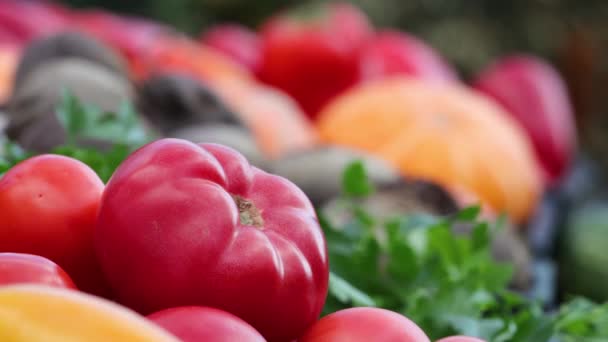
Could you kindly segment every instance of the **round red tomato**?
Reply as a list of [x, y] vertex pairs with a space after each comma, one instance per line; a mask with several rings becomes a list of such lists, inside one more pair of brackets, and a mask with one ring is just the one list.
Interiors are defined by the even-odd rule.
[[63, 156], [46, 154], [30, 158], [16, 165], [0, 178], [0, 252], [12, 252], [33, 254], [45, 257], [56, 263], [70, 275], [79, 289], [96, 294], [106, 295], [102, 274], [95, 257], [93, 246], [93, 232], [95, 225], [97, 212], [104, 187], [103, 183], [93, 170], [78, 160]]
[[234, 315], [219, 309], [206, 307], [195, 307], [179, 307], [162, 310], [148, 316], [148, 318], [185, 342], [198, 342], [203, 341], [226, 342], [240, 341], [247, 342], [264, 342], [266, 341], [261, 334], [243, 320]]
[[284, 91], [293, 97], [311, 118], [315, 118], [321, 109], [336, 96], [357, 83], [359, 79], [359, 55], [366, 42], [373, 36], [373, 28], [366, 14], [357, 7], [346, 2], [336, 2], [325, 5], [321, 5], [318, 12], [319, 16], [315, 15], [307, 19], [296, 19], [284, 13], [280, 13], [268, 19], [262, 26], [260, 30], [262, 50], [262, 57], [258, 75], [262, 81]]
[[487, 341], [478, 338], [465, 336], [450, 336], [452, 337], [447, 337], [439, 340], [435, 342], [485, 342]]
[[328, 315], [324, 317], [309, 328], [307, 332], [297, 341], [300, 342], [367, 342], [371, 341], [394, 342], [431, 342], [426, 334], [413, 322], [404, 316], [392, 311], [379, 308], [358, 307], [341, 310]]
[[132, 154], [118, 168], [109, 182], [103, 197], [95, 236], [97, 253], [105, 273], [120, 302], [144, 314], [172, 307], [193, 305], [215, 307], [232, 313], [249, 323], [267, 339], [273, 341], [287, 341], [301, 335], [307, 327], [318, 319], [327, 295], [329, 273], [325, 240], [312, 204], [300, 189], [284, 178], [270, 174], [250, 165], [244, 157], [233, 149], [217, 144], [194, 144], [185, 140], [167, 138], [150, 143]]
[[65, 288], [76, 289], [75, 285], [67, 273], [55, 263], [48, 259], [40, 256], [22, 253], [0, 253], [0, 285], [27, 283], [33, 283]]

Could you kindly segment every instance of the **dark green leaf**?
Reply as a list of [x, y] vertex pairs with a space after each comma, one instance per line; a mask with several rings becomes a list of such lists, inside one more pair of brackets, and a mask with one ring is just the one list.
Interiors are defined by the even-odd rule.
[[360, 197], [369, 195], [374, 192], [374, 185], [368, 180], [367, 173], [363, 161], [359, 160], [353, 162], [346, 167], [343, 173], [342, 184], [343, 193], [348, 196], [355, 197]]

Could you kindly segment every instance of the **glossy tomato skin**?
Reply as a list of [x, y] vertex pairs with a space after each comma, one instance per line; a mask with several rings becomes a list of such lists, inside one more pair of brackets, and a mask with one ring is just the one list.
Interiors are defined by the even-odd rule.
[[0, 286], [4, 285], [15, 284], [32, 283], [72, 289], [77, 289], [69, 275], [55, 263], [48, 259], [37, 255], [22, 253], [0, 253]]
[[505, 108], [521, 125], [525, 130], [530, 138], [545, 175], [546, 184], [551, 187], [560, 180], [570, 167], [576, 151], [577, 143], [576, 129], [573, 106], [568, 95], [567, 86], [556, 69], [546, 62], [536, 57], [522, 54], [506, 56], [496, 61], [480, 73], [473, 84], [474, 88], [493, 99]]
[[373, 29], [366, 15], [355, 7], [345, 3], [334, 3], [325, 8], [325, 19], [317, 19], [305, 21], [299, 21], [282, 14], [272, 18], [264, 24], [261, 30], [262, 48], [262, 60], [259, 77], [262, 81], [281, 89], [291, 95], [311, 118], [315, 118], [321, 108], [334, 97], [359, 81], [359, 53], [366, 41], [372, 37]]
[[199, 342], [203, 341], [224, 342], [242, 341], [245, 342], [265, 342], [264, 337], [246, 322], [236, 316], [225, 311], [214, 308], [191, 306], [189, 307], [179, 307], [162, 310], [149, 315], [148, 318], [174, 335], [184, 342]]
[[295, 338], [318, 318], [326, 298], [329, 274], [325, 240], [313, 207], [303, 192], [289, 181], [251, 166], [241, 154], [225, 146], [213, 144], [197, 145], [184, 140], [168, 138], [155, 141], [136, 151], [120, 165], [109, 182], [104, 193], [95, 237], [97, 254], [107, 277], [122, 303], [145, 314], [167, 308], [192, 305], [215, 307], [229, 312], [245, 320], [270, 341], [284, 341]]
[[453, 336], [449, 337], [443, 338], [435, 342], [485, 342], [487, 341], [478, 338], [465, 336]]
[[404, 32], [389, 30], [384, 30], [377, 33], [363, 49], [360, 59], [361, 77], [362, 81], [376, 79], [396, 75], [405, 75], [431, 82], [458, 82], [458, 77], [457, 73], [442, 56], [429, 45], [416, 37]]
[[430, 342], [428, 336], [413, 322], [404, 316], [397, 313], [385, 309], [362, 307], [356, 307], [342, 310], [335, 312], [324, 317], [311, 326], [303, 336], [298, 339], [298, 342], [367, 342], [371, 341], [394, 342]]
[[258, 73], [262, 56], [261, 53], [261, 43], [257, 33], [244, 26], [237, 24], [222, 24], [212, 27], [201, 34], [200, 42], [205, 45], [213, 48], [232, 59], [236, 62], [244, 66], [254, 74]]
[[49, 154], [43, 154], [23, 161], [12, 168], [0, 178], [0, 252], [28, 253], [42, 256], [56, 263], [69, 274], [79, 289], [99, 295], [108, 296], [108, 289], [95, 256], [93, 245], [93, 233], [104, 184], [93, 170], [85, 164], [73, 158]]

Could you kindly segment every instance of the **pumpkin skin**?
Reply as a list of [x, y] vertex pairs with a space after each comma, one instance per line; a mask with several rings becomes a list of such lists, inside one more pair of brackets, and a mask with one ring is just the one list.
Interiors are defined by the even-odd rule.
[[470, 191], [497, 211], [507, 213], [514, 222], [523, 223], [534, 210], [539, 200], [542, 189], [541, 171], [534, 155], [530, 141], [519, 125], [496, 104], [463, 85], [455, 84], [434, 84], [405, 77], [393, 77], [356, 87], [331, 102], [319, 115], [318, 128], [321, 139], [326, 142], [358, 148], [374, 153], [397, 166], [405, 176], [433, 181], [448, 187], [456, 187]]
[[0, 46], [0, 105], [6, 102], [12, 93], [13, 89], [13, 81], [15, 72], [17, 67], [21, 52], [17, 47], [9, 46]]
[[180, 342], [178, 338], [144, 317], [127, 308], [106, 299], [70, 289], [57, 288], [38, 284], [14, 284], [0, 287], [0, 340], [7, 342], [21, 342], [44, 341], [52, 342], [67, 341], [83, 341], [94, 342], [117, 341], [144, 342]]
[[226, 78], [215, 80], [209, 84], [224, 101], [227, 106], [232, 109], [251, 131], [265, 156], [270, 159], [274, 159], [284, 155], [289, 152], [311, 148], [317, 145], [318, 137], [315, 127], [295, 101], [288, 95], [279, 89], [253, 81], [247, 81]]

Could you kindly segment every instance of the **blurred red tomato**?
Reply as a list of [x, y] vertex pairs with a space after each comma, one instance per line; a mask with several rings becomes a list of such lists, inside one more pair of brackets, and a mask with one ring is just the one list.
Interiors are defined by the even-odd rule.
[[513, 55], [504, 57], [497, 61], [481, 72], [474, 83], [474, 87], [499, 103], [517, 120], [526, 131], [534, 146], [537, 158], [543, 167], [547, 184], [552, 185], [561, 178], [570, 166], [576, 150], [577, 138], [573, 108], [566, 85], [558, 72], [548, 63], [536, 57], [524, 55]]
[[250, 325], [238, 317], [225, 311], [216, 308], [206, 307], [188, 306], [190, 307], [176, 307], [156, 312], [148, 316], [148, 318], [174, 335], [179, 338], [184, 342], [200, 342], [204, 341], [223, 342], [232, 342], [236, 341], [249, 342], [265, 342], [266, 340]]
[[30, 40], [54, 33], [66, 28], [69, 24], [70, 14], [68, 10], [50, 2], [40, 1], [2, 0], [0, 8], [0, 42], [8, 42], [17, 43], [23, 45], [27, 44]]
[[311, 326], [307, 332], [297, 342], [339, 342], [337, 341], [360, 342], [378, 341], [389, 342], [431, 342], [426, 335], [416, 324], [407, 318], [395, 312], [380, 308], [356, 307], [335, 312], [324, 317]]
[[359, 78], [359, 56], [361, 48], [372, 35], [373, 29], [367, 17], [361, 10], [347, 3], [333, 3], [322, 9], [323, 15], [309, 20], [295, 19], [283, 13], [273, 17], [264, 24], [261, 31], [262, 43], [262, 60], [259, 76], [262, 81], [282, 89], [295, 98], [309, 116], [314, 118], [322, 107], [335, 96], [356, 83]]
[[55, 263], [48, 259], [37, 255], [22, 253], [0, 253], [0, 285], [4, 285], [26, 283], [34, 283], [65, 288], [76, 289], [76, 287], [67, 273]]

